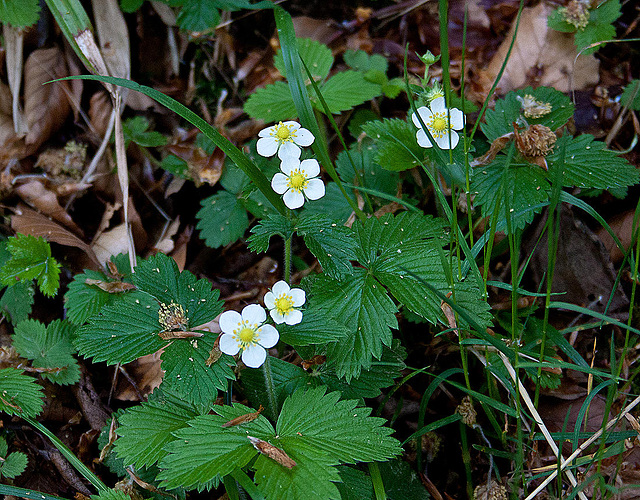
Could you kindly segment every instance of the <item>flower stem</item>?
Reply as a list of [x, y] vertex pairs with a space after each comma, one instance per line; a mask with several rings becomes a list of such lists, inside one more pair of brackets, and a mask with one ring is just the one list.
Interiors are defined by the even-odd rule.
[[290, 286], [291, 268], [292, 244], [292, 236], [288, 237], [290, 238], [285, 238], [284, 261], [284, 279]]
[[269, 354], [267, 352], [267, 356], [262, 366], [262, 371], [264, 376], [266, 395], [268, 400], [267, 411], [272, 421], [276, 422], [279, 412], [278, 403], [274, 385], [273, 376], [270, 364]]

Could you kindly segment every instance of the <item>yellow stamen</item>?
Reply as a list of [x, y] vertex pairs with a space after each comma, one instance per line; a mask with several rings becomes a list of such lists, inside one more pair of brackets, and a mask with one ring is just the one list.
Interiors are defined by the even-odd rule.
[[253, 342], [254, 340], [255, 335], [256, 331], [246, 326], [238, 332], [238, 336], [240, 340], [243, 344], [249, 344]]
[[288, 180], [288, 187], [296, 191], [300, 191], [306, 188], [308, 182], [307, 177], [303, 169], [302, 171], [295, 169], [289, 177]]
[[293, 308], [293, 300], [291, 296], [283, 295], [275, 299], [275, 305], [276, 309], [280, 314], [285, 315], [289, 314]]

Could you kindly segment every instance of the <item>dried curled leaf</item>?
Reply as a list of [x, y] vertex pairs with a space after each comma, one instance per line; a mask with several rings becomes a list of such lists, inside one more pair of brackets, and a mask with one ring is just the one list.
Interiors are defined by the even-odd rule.
[[205, 363], [207, 367], [209, 367], [221, 358], [222, 352], [219, 347], [219, 345], [220, 337], [218, 337], [214, 343], [212, 350], [211, 350], [208, 358]]
[[198, 338], [203, 336], [204, 334], [200, 332], [182, 331], [163, 331], [158, 334], [163, 340], [185, 339], [188, 338]]
[[324, 355], [316, 355], [311, 358], [312, 359], [302, 361], [301, 365], [304, 370], [310, 370], [308, 369], [314, 366], [318, 366], [324, 364], [326, 361], [326, 356]]
[[239, 416], [221, 425], [225, 428], [239, 425], [253, 421], [258, 418], [260, 414], [264, 409], [261, 404], [259, 408], [256, 412], [249, 413]]
[[130, 283], [119, 281], [114, 281], [110, 282], [96, 279], [86, 279], [85, 282], [86, 285], [93, 285], [99, 287], [100, 289], [109, 293], [119, 293], [131, 290], [136, 289], [136, 286]]
[[290, 458], [284, 451], [272, 445], [266, 441], [250, 436], [247, 437], [255, 448], [262, 454], [267, 456], [281, 465], [289, 469], [291, 469], [297, 465], [295, 461]]

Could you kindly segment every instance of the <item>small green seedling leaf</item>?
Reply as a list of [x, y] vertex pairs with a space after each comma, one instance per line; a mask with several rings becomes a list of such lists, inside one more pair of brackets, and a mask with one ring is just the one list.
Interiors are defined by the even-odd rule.
[[38, 0], [4, 0], [0, 2], [0, 22], [11, 25], [15, 28], [25, 28], [34, 24], [38, 21], [40, 14], [40, 4]]
[[28, 459], [27, 455], [21, 452], [16, 452], [8, 453], [8, 446], [4, 437], [0, 437], [0, 477], [12, 479], [23, 473], [28, 463]]
[[35, 291], [32, 282], [26, 281], [21, 281], [12, 286], [6, 288], [0, 299], [0, 310], [3, 316], [9, 320], [14, 325], [22, 321], [26, 320], [31, 313], [34, 300], [34, 295]]
[[26, 416], [33, 418], [37, 416], [41, 411], [43, 406], [43, 400], [42, 387], [36, 383], [34, 378], [23, 374], [22, 370], [14, 368], [6, 368], [0, 370], [0, 411], [4, 412], [10, 415]]
[[125, 141], [125, 146], [128, 146], [131, 141], [141, 146], [146, 147], [156, 147], [165, 145], [167, 142], [167, 138], [158, 132], [149, 130], [150, 122], [145, 118], [141, 116], [137, 116], [123, 121], [122, 125]]
[[18, 234], [14, 237], [8, 239], [7, 248], [12, 257], [0, 268], [0, 281], [5, 285], [11, 286], [20, 281], [28, 281], [35, 279], [41, 292], [45, 295], [51, 297], [57, 293], [59, 283], [60, 265], [51, 255], [51, 248], [48, 242], [42, 238], [29, 235]]
[[[300, 56], [306, 63], [313, 77], [317, 81], [322, 81], [327, 77], [332, 66], [333, 66], [334, 60], [331, 49], [327, 46], [315, 40], [307, 38], [297, 38], [297, 45]], [[282, 75], [286, 78], [286, 71], [281, 49], [280, 48], [274, 57], [274, 65]]]

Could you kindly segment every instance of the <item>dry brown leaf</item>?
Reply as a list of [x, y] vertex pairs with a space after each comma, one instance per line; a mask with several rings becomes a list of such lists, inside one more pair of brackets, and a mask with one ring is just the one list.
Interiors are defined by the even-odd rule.
[[175, 220], [171, 222], [164, 232], [161, 240], [156, 243], [153, 250], [167, 254], [173, 251], [175, 246], [174, 242], [172, 238], [176, 235], [180, 225], [180, 217], [178, 216]]
[[102, 55], [111, 76], [123, 78], [130, 78], [131, 69], [129, 36], [126, 24], [121, 10], [116, 0], [91, 0], [96, 27]]
[[14, 230], [19, 233], [37, 236], [41, 236], [48, 241], [54, 242], [62, 245], [75, 247], [85, 252], [87, 255], [98, 268], [102, 267], [100, 262], [89, 245], [65, 228], [41, 214], [23, 206], [18, 208], [18, 212], [11, 217], [11, 225]]
[[93, 242], [92, 247], [100, 263], [103, 265], [112, 257], [121, 253], [126, 253], [129, 251], [128, 240], [128, 231], [127, 226], [124, 222], [113, 228], [104, 232]]
[[119, 281], [107, 281], [95, 279], [86, 279], [85, 282], [86, 285], [94, 285], [106, 292], [111, 293], [119, 293], [136, 289], [136, 286], [130, 283]]
[[[145, 397], [160, 385], [164, 372], [161, 368], [161, 351], [144, 356], [126, 365], [126, 369], [128, 373], [135, 382], [140, 393]], [[126, 401], [140, 401], [139, 395], [129, 382], [121, 378], [115, 395], [116, 399]]]
[[46, 215], [63, 224], [74, 232], [81, 235], [82, 231], [58, 202], [56, 194], [49, 190], [38, 180], [33, 180], [17, 187], [15, 191], [25, 202], [33, 206]]
[[103, 137], [105, 134], [109, 125], [110, 118], [113, 109], [109, 95], [104, 91], [100, 91], [93, 94], [90, 100], [89, 111], [90, 124], [92, 128], [99, 136]]
[[26, 144], [36, 149], [45, 141], [51, 137], [52, 133], [58, 130], [66, 119], [70, 111], [69, 101], [67, 96], [70, 91], [67, 82], [58, 82], [42, 85], [46, 82], [68, 76], [68, 72], [63, 52], [57, 47], [45, 49], [38, 49], [31, 53], [25, 64], [25, 79], [24, 92], [25, 112], [27, 124], [29, 130], [25, 140]]
[[11, 103], [11, 114], [13, 118], [14, 131], [17, 135], [22, 136], [29, 130], [19, 103], [19, 97], [22, 75], [24, 33], [22, 29], [12, 27], [4, 23], [3, 27], [4, 45], [6, 53], [7, 76], [11, 94], [11, 98], [6, 104]]
[[274, 446], [266, 441], [250, 436], [247, 437], [254, 447], [262, 454], [267, 456], [286, 468], [291, 469], [297, 465], [295, 461], [288, 456], [286, 452]]
[[[567, 92], [573, 89], [580, 90], [596, 84], [599, 80], [599, 61], [592, 55], [581, 55], [573, 65], [577, 53], [572, 34], [558, 32], [547, 27], [547, 18], [552, 8], [542, 1], [537, 7], [523, 9], [516, 39], [511, 55], [499, 84], [500, 94], [511, 90], [524, 87], [530, 84], [537, 86], [550, 86], [562, 92]], [[481, 73], [482, 83], [486, 96], [506, 56], [516, 26], [513, 22], [511, 29], [486, 69]]]
[[240, 425], [246, 423], [252, 422], [258, 418], [260, 414], [264, 409], [261, 404], [256, 412], [244, 414], [222, 424], [222, 427], [225, 428]]

